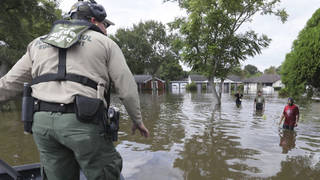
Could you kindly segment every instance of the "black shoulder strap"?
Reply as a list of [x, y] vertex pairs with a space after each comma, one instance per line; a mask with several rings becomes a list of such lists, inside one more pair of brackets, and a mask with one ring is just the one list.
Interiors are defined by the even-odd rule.
[[61, 80], [65, 78], [66, 74], [66, 55], [67, 49], [59, 48], [59, 56], [58, 71], [58, 75], [57, 73], [58, 79], [62, 79]]

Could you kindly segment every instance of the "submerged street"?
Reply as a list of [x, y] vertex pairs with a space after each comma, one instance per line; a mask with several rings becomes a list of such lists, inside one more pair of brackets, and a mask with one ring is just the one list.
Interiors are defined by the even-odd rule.
[[[300, 124], [294, 131], [283, 131], [278, 125], [279, 119], [287, 100], [279, 98], [275, 95], [266, 96], [266, 109], [264, 114], [257, 114], [253, 109], [253, 95], [244, 95], [242, 106], [237, 109], [233, 97], [228, 94], [223, 94], [221, 108], [213, 112], [213, 97], [211, 93], [200, 93], [175, 92], [171, 93], [160, 93], [156, 94], [146, 93], [140, 94], [143, 119], [151, 134], [151, 138], [146, 139], [137, 135], [131, 136], [131, 123], [123, 107], [117, 98], [112, 98], [113, 105], [121, 109], [121, 124], [119, 136], [119, 141], [115, 144], [117, 149], [123, 157], [123, 174], [127, 180], [155, 180], [197, 180], [228, 179], [307, 179], [317, 179], [320, 170], [320, 102], [302, 103], [297, 102], [300, 108]], [[18, 165], [39, 162], [38, 153], [31, 135], [23, 135], [23, 125], [20, 121], [20, 114], [19, 110], [0, 112], [0, 157], [11, 165]]]

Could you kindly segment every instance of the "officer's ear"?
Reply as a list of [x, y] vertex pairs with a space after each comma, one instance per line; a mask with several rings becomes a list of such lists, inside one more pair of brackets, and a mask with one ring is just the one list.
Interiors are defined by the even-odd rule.
[[99, 25], [97, 23], [99, 22], [93, 17], [91, 17], [90, 21], [92, 24]]

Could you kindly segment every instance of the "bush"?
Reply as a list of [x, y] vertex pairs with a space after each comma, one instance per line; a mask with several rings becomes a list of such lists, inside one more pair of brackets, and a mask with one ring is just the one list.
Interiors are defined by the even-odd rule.
[[231, 86], [231, 94], [235, 94], [237, 90], [238, 92], [239, 90], [241, 94], [242, 93], [244, 92], [244, 85], [243, 84], [237, 85], [237, 87], [236, 91], [235, 90], [235, 86], [233, 83]]
[[280, 91], [281, 89], [281, 87], [274, 87], [275, 92], [276, 91]]
[[203, 90], [207, 90], [207, 85], [203, 85], [203, 83], [201, 89]]
[[244, 85], [243, 84], [239, 84], [241, 85], [237, 86], [237, 90], [239, 90], [241, 92], [245, 91], [244, 90]]
[[289, 96], [288, 89], [287, 88], [283, 88], [279, 90], [279, 96], [282, 97], [288, 97]]
[[190, 91], [196, 91], [197, 90], [197, 86], [195, 82], [191, 82], [190, 84], [187, 84], [186, 89]]

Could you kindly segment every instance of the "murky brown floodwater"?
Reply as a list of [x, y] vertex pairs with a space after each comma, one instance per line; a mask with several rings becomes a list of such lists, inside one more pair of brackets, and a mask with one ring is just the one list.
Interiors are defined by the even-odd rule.
[[[123, 174], [127, 180], [200, 180], [231, 179], [319, 179], [320, 175], [320, 103], [300, 104], [301, 120], [298, 128], [293, 132], [282, 131], [277, 125], [287, 99], [280, 99], [276, 96], [266, 96], [266, 110], [264, 115], [256, 114], [253, 110], [253, 96], [246, 95], [240, 108], [236, 107], [233, 97], [227, 94], [223, 95], [223, 103], [220, 109], [214, 112], [212, 94], [170, 93], [153, 95], [145, 93], [140, 95], [144, 121], [151, 133], [151, 138], [145, 139], [137, 135], [131, 137], [130, 130], [130, 123], [123, 107], [115, 100], [114, 105], [120, 108], [123, 113], [121, 121], [121, 130], [117, 147], [124, 160]], [[24, 135], [19, 111], [0, 112], [0, 158], [14, 165], [39, 162], [38, 153], [31, 136]]]

